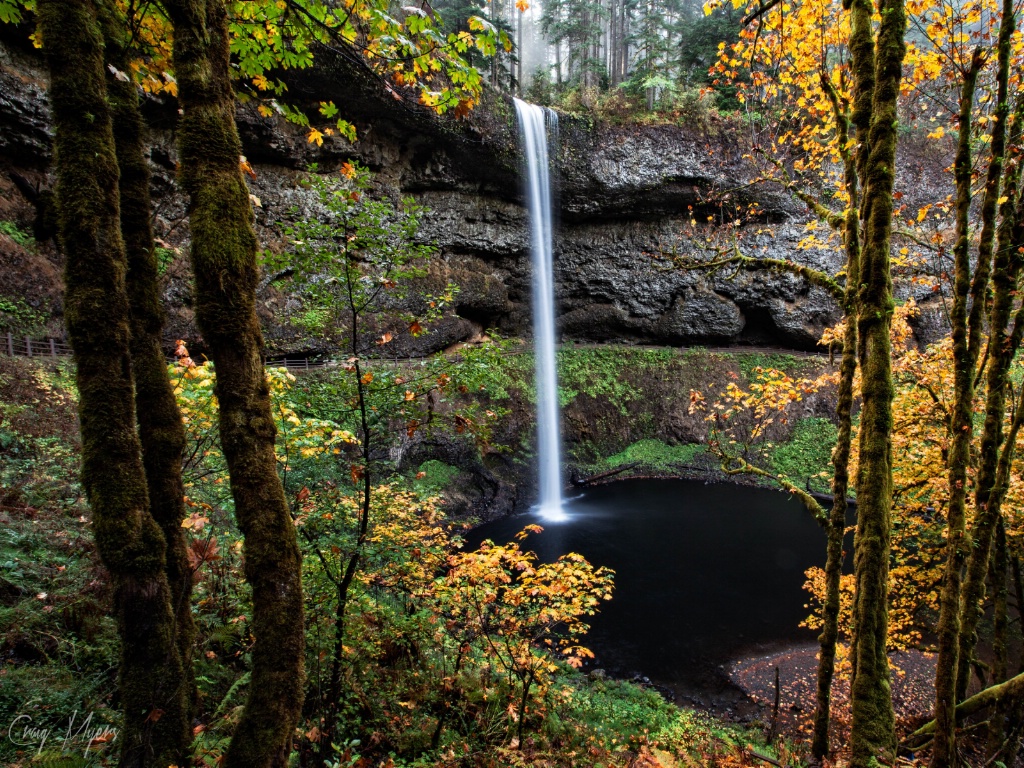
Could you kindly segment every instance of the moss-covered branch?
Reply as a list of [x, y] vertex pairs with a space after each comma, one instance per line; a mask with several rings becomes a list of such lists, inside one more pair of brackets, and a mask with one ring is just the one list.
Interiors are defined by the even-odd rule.
[[723, 472], [728, 475], [750, 475], [764, 478], [776, 484], [783, 489], [797, 497], [820, 524], [825, 525], [828, 518], [821, 505], [810, 492], [796, 485], [785, 475], [771, 472], [750, 463], [742, 457], [723, 454], [720, 465]]
[[782, 162], [775, 158], [767, 157], [766, 159], [780, 172], [781, 178], [778, 182], [788, 191], [807, 206], [810, 211], [820, 220], [835, 230], [842, 230], [845, 226], [847, 213], [834, 211], [823, 204], [803, 187], [793, 180]]
[[[957, 724], [974, 714], [999, 706], [1012, 706], [1024, 703], [1024, 672], [998, 685], [992, 686], [967, 699], [956, 706], [955, 711], [955, 719]], [[936, 720], [931, 720], [905, 738], [904, 743], [910, 748], [914, 748], [928, 737], [936, 733]]]
[[679, 267], [685, 269], [697, 269], [711, 272], [727, 267], [749, 270], [764, 270], [795, 275], [826, 291], [841, 305], [845, 300], [845, 289], [833, 277], [822, 271], [788, 260], [765, 257], [753, 257], [742, 254], [737, 243], [730, 253], [719, 253], [718, 257], [708, 261], [702, 261], [698, 259], [675, 256], [672, 261]]

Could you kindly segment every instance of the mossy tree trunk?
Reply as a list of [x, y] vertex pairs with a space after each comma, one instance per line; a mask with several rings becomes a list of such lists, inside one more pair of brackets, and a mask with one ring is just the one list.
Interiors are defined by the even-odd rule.
[[[865, 149], [868, 154], [864, 167], [864, 238], [859, 279], [858, 332], [862, 406], [859, 439], [860, 466], [857, 481], [858, 517], [855, 541], [855, 574], [854, 619], [857, 634], [854, 652], [855, 673], [851, 687], [851, 767], [864, 768], [892, 760], [895, 748], [895, 728], [887, 653], [888, 599], [892, 490], [892, 459], [891, 452], [893, 383], [891, 365], [890, 329], [893, 309], [890, 252], [898, 120], [897, 108], [905, 49], [905, 12], [903, 0], [880, 0], [879, 9], [881, 16], [875, 46], [875, 65], [870, 128]], [[870, 25], [871, 4], [858, 0], [853, 4], [853, 26]]]
[[[1010, 146], [1017, 155], [1007, 164], [999, 224], [992, 261], [992, 295], [989, 316], [988, 362], [985, 419], [982, 432], [975, 489], [975, 515], [971, 531], [973, 544], [969, 552], [962, 592], [959, 645], [959, 663], [956, 679], [956, 699], [960, 702], [966, 695], [971, 659], [977, 639], [977, 627], [981, 617], [985, 588], [984, 584], [994, 531], [1001, 514], [1001, 504], [1005, 490], [1001, 488], [998, 479], [1001, 450], [1014, 449], [1003, 441], [1003, 426], [1010, 387], [1010, 367], [1020, 345], [1024, 323], [1019, 309], [1017, 322], [1011, 322], [1021, 271], [1024, 264], [1020, 250], [1024, 243], [1024, 213], [1020, 187], [1021, 173], [1019, 147], [1024, 119], [1024, 103], [1018, 103]], [[1013, 2], [1005, 2], [999, 41], [999, 73], [997, 125], [1007, 123], [1010, 39], [1016, 28]], [[995, 208], [996, 202], [986, 189], [985, 204]], [[993, 128], [993, 147], [998, 132]], [[1004, 150], [998, 158], [1002, 166]]]
[[831, 487], [833, 503], [826, 526], [827, 540], [825, 573], [826, 587], [816, 681], [816, 707], [813, 730], [812, 755], [820, 760], [829, 753], [829, 742], [831, 694], [839, 632], [839, 620], [841, 597], [840, 588], [849, 486], [849, 465], [852, 441], [852, 407], [857, 358], [856, 300], [858, 291], [860, 254], [859, 185], [855, 157], [848, 148], [851, 122], [826, 74], [822, 73], [822, 79], [830, 98], [837, 123], [837, 138], [845, 169], [845, 182], [850, 200], [844, 221], [844, 235], [847, 258], [847, 279], [843, 302], [846, 321], [836, 407], [838, 426], [837, 441], [832, 453], [833, 477]]
[[[175, 622], [175, 637], [187, 685], [186, 700], [189, 705], [195, 703], [195, 685], [192, 661], [195, 633], [191, 602], [193, 573], [187, 555], [187, 540], [181, 524], [185, 516], [182, 458], [185, 447], [185, 431], [168, 372], [162, 345], [164, 319], [151, 219], [150, 172], [146, 156], [145, 128], [140, 112], [137, 85], [125, 75], [129, 72], [128, 37], [124, 23], [109, 2], [100, 6], [104, 32], [107, 85], [120, 178], [120, 222], [127, 260], [126, 287], [131, 315], [131, 356], [137, 418], [151, 514], [163, 531], [166, 544], [166, 568]], [[191, 705], [183, 727], [191, 729]]]
[[939, 595], [938, 652], [935, 683], [936, 738], [930, 764], [934, 768], [953, 765], [956, 759], [955, 734], [955, 683], [960, 625], [960, 598], [961, 574], [969, 545], [966, 524], [967, 477], [973, 431], [974, 383], [977, 354], [980, 347], [979, 333], [969, 323], [980, 316], [980, 308], [969, 316], [971, 278], [970, 241], [972, 111], [977, 81], [984, 59], [979, 48], [975, 52], [961, 88], [960, 101], [958, 148], [954, 162], [954, 175], [956, 187], [953, 304], [950, 316], [954, 374], [954, 396], [950, 411], [948, 429], [950, 444], [947, 463], [949, 498], [947, 508], [946, 561]]
[[55, 160], [60, 240], [66, 257], [65, 315], [76, 364], [82, 446], [82, 480], [92, 510], [97, 549], [111, 575], [121, 648], [119, 694], [124, 717], [121, 739], [121, 767], [186, 765], [189, 736], [182, 668], [175, 639], [174, 620], [165, 568], [165, 539], [149, 510], [147, 485], [136, 424], [130, 350], [130, 312], [125, 283], [126, 261], [119, 220], [119, 174], [105, 76], [102, 38], [97, 10], [90, 0], [40, 0], [37, 10], [51, 79], [50, 94], [56, 131]]
[[[866, 195], [869, 138], [875, 82], [875, 41], [871, 22], [874, 9], [871, 0], [843, 0], [844, 9], [850, 11], [850, 41], [851, 59], [854, 81], [854, 95], [851, 122], [855, 130], [856, 150], [855, 159], [856, 175], [861, 197], [856, 211], [860, 233], [861, 258], [864, 245], [863, 214], [868, 202]], [[858, 628], [855, 611], [852, 620], [850, 650], [851, 672], [851, 687], [856, 677]], [[855, 325], [859, 325], [859, 310], [857, 315], [849, 320]], [[860, 295], [860, 285], [858, 284], [857, 301]], [[860, 339], [858, 335], [858, 357]]]
[[196, 317], [215, 364], [221, 442], [229, 472], [237, 519], [244, 535], [245, 573], [253, 592], [253, 626], [255, 639], [248, 699], [225, 759], [226, 768], [260, 768], [286, 765], [302, 704], [304, 635], [300, 556], [295, 531], [276, 466], [274, 447], [276, 433], [263, 363], [262, 337], [255, 309], [255, 291], [258, 280], [257, 247], [249, 192], [240, 170], [240, 144], [234, 120], [235, 103], [230, 80], [227, 15], [223, 0], [169, 0], [166, 4], [174, 29], [173, 57], [183, 115], [179, 128], [180, 180], [190, 199], [191, 256], [196, 282]]
[[[1000, 684], [1008, 679], [1008, 652], [1007, 648], [1009, 624], [1008, 615], [1008, 590], [1007, 586], [1009, 567], [1005, 529], [1001, 519], [997, 525], [990, 569], [994, 595], [993, 618], [993, 651], [992, 684]], [[1005, 739], [1006, 723], [1008, 712], [1006, 708], [1000, 706], [989, 721], [988, 733], [989, 751], [994, 754], [1001, 749]]]
[[[965, 696], [973, 646], [972, 641], [984, 591], [984, 579], [988, 569], [992, 526], [988, 521], [1001, 441], [1009, 365], [1013, 356], [1007, 330], [1012, 310], [1018, 258], [1008, 247], [1013, 235], [1018, 179], [1016, 164], [1009, 167], [998, 235], [996, 225], [1006, 146], [1009, 111], [1009, 77], [1011, 40], [1016, 27], [1012, 0], [1004, 3], [997, 49], [997, 104], [990, 145], [990, 157], [981, 209], [982, 223], [972, 278], [969, 254], [969, 216], [971, 201], [971, 112], [974, 106], [974, 86], [983, 61], [980, 50], [976, 50], [962, 89], [958, 152], [954, 165], [957, 190], [957, 239], [954, 249], [954, 303], [951, 318], [954, 364], [954, 399], [950, 414], [949, 489], [947, 556], [940, 596], [939, 643], [936, 673], [936, 733], [931, 765], [938, 768], [955, 765], [958, 759], [955, 741], [955, 705]], [[966, 503], [973, 428], [975, 385], [991, 276], [995, 293], [991, 305], [986, 412], [975, 491], [976, 511], [971, 536], [966, 529]], [[965, 562], [981, 554], [980, 573], [961, 581]], [[998, 516], [998, 504], [991, 512]]]
[[[840, 587], [843, 559], [843, 548], [849, 488], [849, 463], [852, 440], [852, 408], [856, 361], [857, 332], [852, 295], [848, 299], [847, 322], [840, 371], [840, 380], [837, 392], [837, 417], [839, 422], [837, 440], [833, 453], [832, 505], [827, 524], [827, 543], [825, 572], [826, 586], [816, 683], [817, 692], [812, 747], [812, 754], [819, 759], [826, 756], [829, 750], [829, 738], [831, 691], [839, 632]], [[856, 295], [856, 263], [848, 252], [848, 293]]]

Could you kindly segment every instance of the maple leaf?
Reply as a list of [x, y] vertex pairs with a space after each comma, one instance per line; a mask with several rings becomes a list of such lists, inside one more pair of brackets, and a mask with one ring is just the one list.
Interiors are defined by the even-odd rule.
[[240, 169], [254, 179], [257, 177], [255, 172], [252, 166], [246, 158], [245, 156], [240, 156], [239, 161]]

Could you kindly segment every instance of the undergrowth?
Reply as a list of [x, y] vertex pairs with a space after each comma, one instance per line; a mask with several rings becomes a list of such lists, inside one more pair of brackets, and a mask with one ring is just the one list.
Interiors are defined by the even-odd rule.
[[791, 376], [796, 376], [804, 374], [816, 366], [819, 362], [816, 358], [802, 357], [796, 355], [781, 353], [744, 352], [735, 355], [735, 359], [740, 372], [747, 381], [752, 380], [758, 368], [780, 370]]
[[[374, 492], [390, 505], [371, 530], [365, 568], [354, 588], [344, 649], [345, 685], [344, 726], [338, 730], [338, 764], [393, 767], [640, 766], [647, 755], [666, 766], [740, 765], [747, 745], [762, 742], [761, 734], [677, 708], [653, 690], [628, 683], [587, 677], [554, 657], [541, 670], [552, 678], [529, 699], [529, 728], [521, 742], [509, 716], [507, 682], [492, 670], [497, 659], [461, 628], [465, 605], [445, 594], [458, 583], [434, 577], [460, 550], [446, 548], [444, 526], [428, 498], [454, 481], [460, 469], [438, 460], [423, 461], [411, 481], [414, 495], [384, 487]], [[74, 388], [68, 366], [32, 360], [0, 358], [0, 719], [9, 724], [17, 718], [64, 733], [69, 715], [92, 716], [91, 729], [117, 728], [117, 644], [107, 576], [96, 555], [79, 482]], [[196, 765], [216, 766], [245, 696], [252, 638], [248, 592], [241, 580], [241, 537], [230, 513], [222, 466], [215, 462], [189, 469], [191, 552], [203, 558], [196, 567], [195, 615], [199, 634], [195, 656], [199, 695]], [[324, 561], [311, 553], [314, 545], [326, 559], [353, 545], [344, 531], [329, 533], [350, 511], [346, 487], [349, 464], [342, 453], [321, 450], [307, 455], [300, 435], [292, 435], [294, 463], [286, 484], [303, 530], [310, 676], [323, 673], [321, 652], [332, 648], [333, 592], [317, 570]], [[614, 405], [642, 401], [644, 377], [663, 375], [665, 367], [693, 365], [671, 350], [569, 349], [563, 353], [566, 387], [573, 399], [618, 400]], [[36, 755], [33, 746], [7, 740], [0, 747], [0, 763], [112, 765], [115, 743], [75, 752], [57, 740]], [[644, 438], [606, 459], [607, 467], [633, 461], [664, 470], [693, 459], [704, 448]], [[344, 415], [329, 395], [337, 390], [313, 387], [274, 390], [283, 408], [299, 407], [320, 419]], [[213, 430], [214, 418], [197, 398], [185, 400], [195, 429]], [[521, 364], [485, 373], [513, 393]], [[452, 710], [442, 738], [431, 744], [437, 713]], [[467, 653], [457, 675], [444, 669], [448, 652]], [[288, 414], [289, 423], [300, 429], [321, 429], [323, 424]], [[312, 743], [313, 724], [304, 722], [299, 745]], [[785, 743], [781, 752], [758, 750], [796, 764]], [[200, 441], [198, 456], [216, 455], [214, 444]], [[199, 378], [188, 386], [201, 395], [208, 389]], [[494, 577], [482, 569], [469, 580]]]
[[831, 449], [837, 442], [837, 429], [831, 420], [824, 418], [806, 418], [797, 422], [789, 439], [771, 448], [768, 454], [769, 463], [776, 472], [784, 474], [800, 485], [809, 482], [812, 489], [821, 492], [828, 492], [832, 478]]
[[[0, 763], [32, 753], [39, 764], [97, 765], [103, 750], [87, 750], [88, 744], [72, 737], [73, 749], [60, 750], [69, 728], [68, 717], [78, 711], [74, 732], [92, 712], [91, 729], [117, 724], [116, 712], [111, 708], [117, 669], [116, 627], [110, 612], [110, 597], [106, 574], [96, 557], [78, 477], [78, 444], [74, 393], [67, 365], [0, 357], [0, 721], [14, 729], [0, 741]], [[55, 736], [42, 749], [22, 744], [35, 742], [23, 733], [25, 728], [52, 728]], [[79, 762], [53, 763], [65, 753]]]
[[681, 465], [689, 463], [696, 456], [706, 451], [705, 446], [698, 444], [669, 445], [655, 439], [644, 439], [629, 446], [624, 450], [606, 459], [606, 464], [612, 468], [631, 463], [638, 463], [644, 467], [660, 471], [678, 471]]

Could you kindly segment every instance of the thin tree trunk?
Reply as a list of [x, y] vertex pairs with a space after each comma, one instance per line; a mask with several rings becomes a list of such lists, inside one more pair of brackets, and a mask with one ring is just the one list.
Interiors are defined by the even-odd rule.
[[[993, 235], [1006, 143], [1006, 125], [1009, 115], [1009, 86], [1011, 42], [1016, 26], [1013, 0], [1004, 0], [998, 45], [997, 105], [991, 143], [992, 153], [982, 210], [983, 224], [972, 301], [984, 306], [989, 281], [982, 281], [986, 265], [991, 263], [993, 297], [989, 319], [988, 370], [985, 423], [983, 427], [975, 495], [975, 517], [971, 532], [973, 544], [967, 559], [967, 570], [962, 589], [958, 665], [955, 691], [957, 702], [965, 697], [984, 592], [993, 532], [1001, 512], [993, 497], [1010, 367], [1021, 337], [1008, 331], [1022, 258], [1016, 249], [1023, 237], [1019, 195], [1020, 170], [1019, 162], [1010, 163], [1006, 174], [1005, 197], [999, 210], [1000, 220], [998, 233]], [[1012, 143], [1017, 144], [1021, 136], [1021, 121], [1024, 117], [1024, 106], [1018, 105]], [[997, 243], [993, 255], [993, 239]], [[979, 337], [981, 322], [977, 321]]]
[[829, 742], [831, 690], [839, 631], [840, 589], [849, 484], [849, 466], [852, 438], [852, 407], [857, 358], [856, 298], [859, 284], [860, 240], [858, 209], [858, 183], [855, 161], [847, 148], [850, 122], [824, 73], [822, 79], [831, 100], [837, 124], [837, 138], [844, 160], [846, 185], [850, 198], [845, 225], [845, 236], [847, 256], [847, 279], [844, 300], [844, 312], [846, 319], [836, 410], [838, 425], [837, 442], [832, 454], [833, 476], [831, 488], [833, 503], [827, 526], [827, 549], [825, 570], [826, 586], [817, 674], [817, 692], [812, 747], [812, 754], [819, 760], [828, 754]]
[[[888, 580], [890, 549], [892, 489], [892, 458], [891, 453], [893, 384], [891, 367], [890, 326], [894, 307], [890, 265], [890, 247], [898, 119], [897, 108], [905, 49], [905, 12], [903, 0], [882, 0], [879, 5], [881, 19], [875, 49], [875, 74], [865, 170], [864, 215], [865, 233], [861, 264], [858, 326], [862, 404], [859, 443], [860, 466], [857, 483], [858, 521], [855, 542], [855, 576], [854, 619], [857, 630], [856, 673], [851, 686], [851, 767], [864, 768], [891, 761], [896, 745], [888, 659], [886, 651], [888, 622]], [[858, 0], [853, 5], [854, 25], [870, 24], [870, 3]]]
[[181, 182], [190, 199], [191, 256], [196, 280], [197, 318], [215, 365], [221, 442], [228, 467], [237, 520], [244, 535], [245, 573], [253, 594], [253, 626], [255, 639], [248, 699], [225, 759], [226, 768], [260, 768], [286, 765], [302, 704], [304, 635], [300, 556], [295, 530], [277, 471], [274, 447], [276, 433], [263, 363], [262, 336], [255, 310], [255, 289], [258, 281], [257, 246], [250, 197], [239, 167], [240, 145], [234, 120], [235, 103], [230, 82], [227, 15], [223, 0], [168, 0], [166, 6], [174, 26], [174, 62], [183, 114], [179, 129]]
[[[1020, 557], [1015, 554], [1011, 559], [1011, 566], [1017, 611], [1018, 630], [1024, 635], [1024, 575], [1022, 571]], [[1017, 674], [1024, 673], [1024, 643], [1022, 643], [1019, 652], [1017, 667]]]
[[129, 304], [125, 284], [126, 259], [120, 231], [119, 176], [105, 77], [102, 36], [96, 7], [88, 0], [40, 0], [38, 16], [51, 78], [50, 94], [56, 131], [55, 149], [60, 238], [66, 258], [65, 318], [75, 357], [82, 442], [82, 482], [92, 510], [97, 549], [111, 575], [120, 640], [119, 696], [123, 713], [120, 766], [129, 768], [187, 763], [188, 733], [182, 731], [185, 686], [174, 634], [174, 621], [165, 569], [165, 540], [149, 510], [146, 480], [136, 428], [130, 354]]
[[948, 495], [946, 560], [939, 598], [938, 649], [935, 684], [936, 736], [930, 764], [934, 768], [952, 766], [956, 760], [955, 731], [955, 685], [958, 663], [961, 573], [970, 543], [966, 528], [967, 475], [973, 431], [974, 384], [977, 342], [969, 332], [968, 307], [971, 279], [969, 218], [971, 202], [971, 157], [972, 123], [971, 118], [978, 75], [984, 63], [980, 49], [975, 51], [970, 68], [965, 76], [960, 96], [959, 133], [958, 149], [954, 163], [956, 191], [956, 241], [954, 245], [954, 280], [951, 322], [955, 392], [948, 427], [950, 446], [948, 453]]
[[522, 98], [524, 87], [523, 74], [523, 32], [524, 12], [519, 11], [515, 11], [517, 23], [516, 27], [517, 31], [516, 53], [517, 57], [516, 93]]
[[[992, 683], [997, 684], [1004, 682], [1008, 676], [1008, 656], [1007, 652], [1008, 632], [1008, 591], [1007, 587], [1008, 567], [1008, 558], [1006, 536], [1004, 526], [1001, 519], [996, 527], [995, 544], [992, 554], [991, 573], [994, 595], [993, 628], [993, 653], [994, 657]], [[998, 707], [990, 721], [988, 738], [991, 753], [1001, 749], [1005, 737], [1006, 716], [1010, 713], [1003, 707]]]
[[114, 9], [106, 4], [103, 10], [108, 93], [113, 119], [113, 131], [120, 173], [120, 221], [127, 259], [126, 287], [131, 313], [131, 355], [137, 417], [151, 513], [162, 529], [166, 543], [167, 576], [175, 622], [175, 636], [185, 678], [187, 710], [183, 712], [184, 747], [190, 742], [192, 708], [196, 695], [192, 658], [195, 633], [191, 604], [192, 571], [187, 554], [187, 541], [181, 524], [185, 516], [182, 458], [185, 447], [185, 432], [161, 346], [164, 320], [151, 219], [150, 173], [145, 154], [145, 130], [139, 107], [137, 85], [122, 75], [130, 71], [123, 30], [118, 27]]

